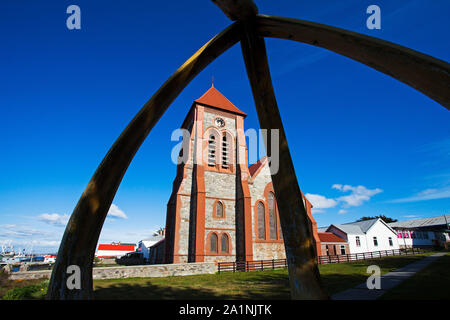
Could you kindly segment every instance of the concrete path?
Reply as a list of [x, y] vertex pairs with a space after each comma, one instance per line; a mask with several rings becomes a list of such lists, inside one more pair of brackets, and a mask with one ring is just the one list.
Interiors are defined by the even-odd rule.
[[[363, 283], [351, 289], [346, 290], [333, 295], [330, 299], [335, 300], [375, 300], [382, 296], [387, 291], [391, 289], [427, 266], [446, 253], [437, 253], [426, 257], [418, 261], [381, 276], [381, 289], [368, 289], [366, 283]], [[375, 260], [373, 264], [376, 264]]]

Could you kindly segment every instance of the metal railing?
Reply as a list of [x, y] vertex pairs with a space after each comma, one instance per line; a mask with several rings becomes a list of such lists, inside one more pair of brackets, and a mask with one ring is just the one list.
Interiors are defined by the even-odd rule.
[[[404, 255], [413, 255], [425, 252], [423, 249], [417, 248], [408, 248], [406, 249], [398, 249], [379, 251], [349, 254], [339, 255], [318, 256], [317, 259], [318, 264], [343, 263], [355, 261], [376, 259], [384, 257]], [[287, 259], [273, 259], [271, 260], [258, 260], [248, 261], [226, 262], [218, 262], [217, 267], [218, 273], [227, 272], [239, 272], [237, 271], [245, 272], [259, 270], [264, 270], [282, 268], [287, 268]]]
[[425, 252], [419, 248], [408, 248], [406, 249], [397, 249], [378, 251], [359, 253], [340, 255], [333, 255], [321, 256], [317, 257], [318, 264], [341, 263], [345, 262], [349, 262], [361, 260], [365, 260], [374, 259], [391, 256], [406, 255], [412, 255], [417, 254]]

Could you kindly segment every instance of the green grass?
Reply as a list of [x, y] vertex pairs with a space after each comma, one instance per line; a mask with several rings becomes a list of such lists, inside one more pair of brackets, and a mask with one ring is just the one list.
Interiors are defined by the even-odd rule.
[[[99, 299], [156, 299], [249, 299], [253, 300], [260, 299], [290, 299], [288, 275], [287, 269], [277, 269], [260, 271], [185, 276], [153, 278], [134, 278], [103, 280], [94, 280], [94, 298]], [[419, 260], [426, 254], [414, 256], [400, 256], [347, 263], [324, 265], [319, 266], [322, 280], [330, 295], [355, 286], [366, 281], [368, 275], [366, 271], [368, 266], [374, 264], [379, 266], [383, 274]], [[46, 291], [44, 288], [49, 282], [32, 282], [30, 286], [26, 286], [24, 282], [8, 281], [9, 290], [3, 292], [3, 298], [13, 299], [43, 299]], [[18, 290], [13, 289], [17, 283]]]
[[447, 254], [433, 262], [433, 263], [389, 291], [380, 298], [383, 300], [396, 300], [400, 299], [415, 300], [431, 300], [450, 299], [450, 272], [449, 268], [450, 264], [450, 255], [448, 252]]
[[[0, 299], [35, 299], [39, 298], [39, 294], [46, 294], [48, 282], [41, 279], [25, 280], [15, 280], [17, 281], [8, 280], [8, 275], [0, 270]], [[39, 290], [42, 288], [44, 290]], [[34, 287], [38, 286], [39, 288]]]
[[[98, 299], [220, 299], [290, 299], [289, 285], [287, 269], [278, 269], [263, 271], [229, 273], [176, 277], [152, 278], [136, 278], [101, 280], [94, 281], [94, 296]], [[424, 255], [416, 256], [401, 256], [348, 263], [324, 265], [319, 266], [322, 279], [330, 295], [352, 287], [366, 281], [368, 275], [366, 271], [368, 266], [374, 264], [379, 265], [383, 274], [421, 259]]]

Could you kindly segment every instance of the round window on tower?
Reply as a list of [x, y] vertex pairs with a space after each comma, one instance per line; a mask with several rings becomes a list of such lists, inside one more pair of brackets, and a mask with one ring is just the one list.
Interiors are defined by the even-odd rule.
[[225, 126], [225, 122], [224, 119], [220, 118], [216, 118], [215, 121], [215, 125], [218, 127], [223, 127]]

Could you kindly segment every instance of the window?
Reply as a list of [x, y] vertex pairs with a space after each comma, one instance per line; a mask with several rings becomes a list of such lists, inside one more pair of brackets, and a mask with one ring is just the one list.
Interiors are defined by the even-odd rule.
[[229, 240], [228, 235], [224, 233], [221, 237], [221, 252], [224, 253], [229, 253]]
[[276, 230], [277, 230], [276, 226], [276, 222], [275, 203], [275, 198], [273, 192], [269, 192], [268, 198], [269, 216], [269, 229], [270, 239], [272, 240], [276, 240]]
[[216, 207], [216, 217], [221, 218], [223, 218], [224, 217], [223, 206], [222, 202], [218, 201], [217, 200]]
[[224, 134], [222, 140], [222, 168], [226, 168], [225, 169], [229, 168], [229, 150], [228, 145], [227, 136], [228, 135]]
[[356, 236], [356, 246], [359, 247], [361, 246], [360, 237], [358, 236]]
[[402, 232], [401, 231], [397, 231], [397, 238], [402, 238]]
[[216, 164], [216, 139], [214, 135], [210, 135], [209, 139], [208, 140], [208, 166], [215, 166]]
[[373, 240], [374, 246], [378, 246], [378, 244], [377, 237], [373, 237]]
[[258, 202], [257, 207], [257, 213], [258, 233], [258, 239], [263, 240], [265, 240], [265, 208], [263, 203], [262, 202]]
[[403, 231], [403, 238], [409, 238], [409, 232], [407, 231]]
[[388, 238], [389, 242], [389, 244], [392, 248], [393, 244], [393, 241], [391, 237]]
[[341, 245], [340, 247], [341, 255], [345, 255], [346, 254], [345, 245]]
[[214, 253], [217, 253], [218, 251], [218, 238], [216, 234], [214, 233], [213, 232], [210, 236], [210, 251]]
[[428, 233], [429, 232], [424, 232], [423, 234], [423, 238], [426, 239], [428, 239], [429, 238]]

